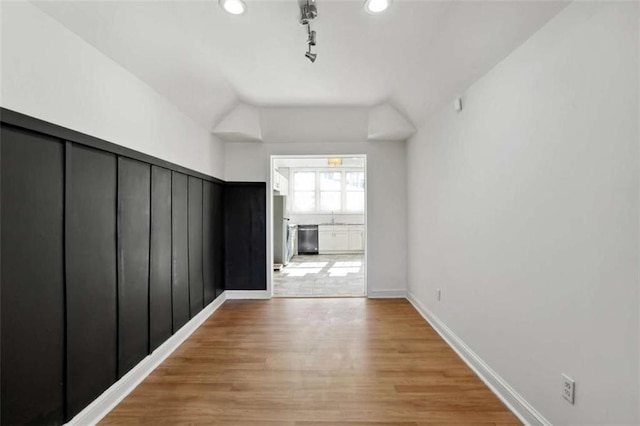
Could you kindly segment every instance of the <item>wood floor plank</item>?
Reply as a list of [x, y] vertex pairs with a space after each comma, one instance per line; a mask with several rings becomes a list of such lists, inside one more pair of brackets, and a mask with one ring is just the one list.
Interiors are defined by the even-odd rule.
[[179, 348], [103, 420], [104, 425], [133, 424], [177, 424], [323, 426], [337, 425], [408, 426], [445, 425], [517, 425], [521, 423], [459, 358], [406, 300], [370, 300], [362, 298], [328, 299], [277, 299], [266, 301], [228, 301], [215, 313]]

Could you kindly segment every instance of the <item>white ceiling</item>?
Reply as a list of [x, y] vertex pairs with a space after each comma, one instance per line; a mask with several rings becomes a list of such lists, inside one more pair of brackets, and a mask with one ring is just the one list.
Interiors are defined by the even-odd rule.
[[371, 106], [388, 100], [417, 126], [439, 107], [464, 90], [523, 42], [567, 4], [560, 1], [420, 1], [396, 0], [388, 11], [380, 15], [369, 15], [364, 11], [360, 0], [317, 0], [319, 16], [313, 26], [317, 33], [317, 61], [313, 65], [304, 56], [307, 30], [298, 23], [298, 1], [248, 0], [248, 12], [241, 16], [230, 16], [219, 7], [217, 1], [55, 1], [35, 2], [40, 8], [147, 83], [196, 121], [210, 129], [239, 101], [262, 106]]

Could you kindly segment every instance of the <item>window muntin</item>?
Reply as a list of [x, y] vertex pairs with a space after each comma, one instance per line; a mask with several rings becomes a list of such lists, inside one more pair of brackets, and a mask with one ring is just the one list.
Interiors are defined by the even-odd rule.
[[293, 171], [293, 174], [292, 211], [296, 213], [325, 213], [329, 212], [340, 213], [363, 213], [365, 208], [365, 171], [347, 170], [315, 170]]

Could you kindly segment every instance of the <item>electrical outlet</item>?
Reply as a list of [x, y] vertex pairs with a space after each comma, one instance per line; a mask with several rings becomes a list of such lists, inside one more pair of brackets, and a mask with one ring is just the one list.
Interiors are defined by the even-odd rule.
[[574, 404], [575, 390], [575, 383], [573, 379], [562, 373], [562, 385], [563, 387], [562, 391], [562, 395], [569, 403]]
[[437, 301], [439, 301], [441, 300], [441, 290], [439, 289], [437, 289], [437, 295], [436, 293]]

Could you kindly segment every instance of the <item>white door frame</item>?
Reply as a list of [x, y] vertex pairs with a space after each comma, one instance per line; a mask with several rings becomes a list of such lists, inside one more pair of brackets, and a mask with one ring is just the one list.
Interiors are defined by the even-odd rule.
[[267, 255], [268, 262], [267, 267], [267, 294], [271, 299], [273, 296], [273, 287], [272, 283], [273, 277], [273, 206], [272, 202], [274, 193], [273, 188], [275, 165], [275, 160], [280, 159], [330, 158], [362, 158], [364, 161], [365, 185], [364, 234], [365, 243], [364, 254], [365, 264], [364, 277], [365, 293], [364, 297], [368, 297], [370, 293], [368, 274], [369, 265], [368, 258], [369, 247], [368, 230], [368, 199], [369, 187], [367, 165], [367, 154], [340, 154], [336, 155], [270, 155], [268, 180], [267, 185]]

